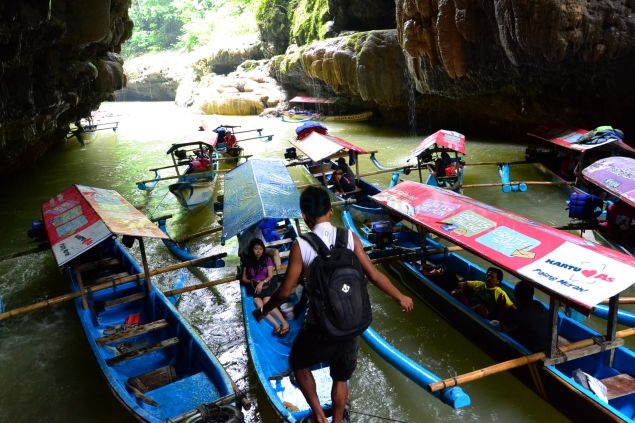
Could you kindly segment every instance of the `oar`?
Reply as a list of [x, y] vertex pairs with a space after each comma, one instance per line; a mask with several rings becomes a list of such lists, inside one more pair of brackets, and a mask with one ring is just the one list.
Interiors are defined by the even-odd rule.
[[260, 135], [262, 136], [253, 137], [242, 139], [235, 141], [238, 143], [249, 140], [259, 139], [263, 139], [264, 137], [267, 141], [271, 141], [274, 135]]
[[[81, 296], [83, 292], [77, 291], [60, 296], [17, 308], [6, 312], [0, 313], [0, 321], [29, 312], [44, 308], [48, 306], [60, 304]], [[217, 259], [219, 254], [204, 257], [167, 266], [150, 271], [148, 275], [152, 276], [187, 267], [192, 266], [208, 261]], [[84, 293], [89, 293], [109, 288], [132, 281], [143, 279], [145, 276], [144, 272], [137, 274], [115, 279], [111, 281], [84, 288]]]
[[[619, 304], [635, 304], [635, 297], [621, 297], [623, 298], [619, 298]], [[608, 299], [606, 300], [601, 301], [601, 304], [609, 304], [609, 300]]]
[[247, 159], [253, 156], [251, 155], [242, 155], [244, 156], [228, 157], [222, 157], [214, 159], [214, 160], [221, 161], [227, 161], [243, 159]]
[[137, 184], [142, 184], [154, 182], [159, 181], [174, 179], [180, 178], [184, 176], [187, 176], [188, 178], [195, 177], [204, 175], [204, 177], [211, 176], [208, 174], [212, 171], [204, 171], [206, 172], [201, 172], [191, 173], [180, 175], [175, 175], [166, 177], [162, 177], [158, 179], [153, 179], [136, 182], [134, 183]]
[[36, 247], [26, 250], [23, 251], [10, 254], [0, 257], [0, 261], [4, 261], [6, 260], [15, 258], [36, 253], [43, 251], [51, 247], [50, 246], [49, 244], [45, 242], [40, 244]]
[[573, 185], [576, 183], [572, 181], [525, 181], [521, 182], [513, 181], [508, 183], [503, 183], [499, 182], [495, 183], [470, 184], [465, 184], [462, 186], [463, 188], [484, 187], [497, 187], [505, 185], [517, 185], [523, 183], [527, 185]]
[[[483, 378], [483, 377], [495, 374], [546, 359], [546, 355], [543, 351], [533, 354], [506, 361], [451, 378], [430, 384], [428, 387], [431, 392], [435, 392], [443, 389]], [[564, 353], [581, 348], [592, 346], [598, 341], [594, 338], [590, 338], [559, 346], [559, 350]], [[635, 328], [630, 328], [616, 332], [615, 338], [624, 338], [630, 336], [635, 335]]]
[[260, 128], [256, 129], [248, 130], [237, 131], [231, 132], [234, 134], [244, 133], [249, 132], [253, 132], [255, 131], [260, 133], [263, 129], [264, 128]]

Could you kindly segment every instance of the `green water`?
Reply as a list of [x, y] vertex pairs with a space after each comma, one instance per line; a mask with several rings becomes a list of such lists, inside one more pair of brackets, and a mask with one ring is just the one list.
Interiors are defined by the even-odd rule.
[[[165, 153], [171, 144], [197, 128], [202, 118], [167, 103], [112, 103], [101, 106], [120, 122], [118, 132], [99, 132], [82, 147], [73, 141], [59, 148], [33, 166], [7, 180], [0, 189], [4, 206], [0, 212], [0, 225], [4, 241], [0, 247], [0, 257], [33, 247], [25, 235], [32, 219], [39, 218], [41, 203], [72, 184], [81, 184], [115, 189], [150, 216], [173, 215], [169, 222], [173, 236], [202, 230], [219, 223], [209, 207], [186, 213], [167, 189], [167, 184], [160, 185], [149, 195], [136, 189], [135, 182], [153, 177], [148, 169], [170, 163]], [[111, 394], [92, 356], [70, 302], [0, 322], [0, 422], [117, 422], [134, 421]], [[351, 382], [353, 422], [494, 421], [507, 422], [568, 421], [562, 415], [509, 374], [501, 374], [463, 386], [474, 402], [471, 407], [458, 411], [449, 408], [386, 364], [364, 345], [357, 370]], [[373, 290], [374, 328], [412, 358], [444, 377], [493, 364], [489, 358], [420, 301], [415, 302], [415, 312], [404, 315], [393, 301]], [[248, 422], [273, 421], [272, 413], [258, 388], [245, 348], [237, 284], [226, 284], [214, 290], [199, 290], [183, 295], [179, 308], [227, 369], [240, 388], [248, 392], [254, 405], [246, 414]], [[67, 293], [67, 283], [49, 251], [0, 262], [0, 292], [7, 310]], [[468, 195], [556, 226], [567, 223], [565, 208], [566, 195], [555, 187], [531, 186], [528, 192], [505, 194], [497, 187], [465, 189]], [[411, 135], [409, 129], [378, 128], [368, 124], [329, 124], [330, 132], [375, 151], [384, 166], [402, 166], [407, 155], [426, 134]], [[264, 128], [263, 134], [275, 134], [272, 142], [244, 141], [245, 154], [280, 159], [296, 126], [270, 117], [204, 117], [212, 125], [226, 124], [241, 125], [243, 129]], [[525, 147], [520, 140], [509, 140], [509, 144], [468, 138], [468, 163], [523, 159]], [[235, 240], [220, 247], [217, 235], [208, 235], [190, 243], [192, 254], [203, 255], [225, 250], [235, 255]], [[498, 174], [495, 166], [468, 166], [464, 183], [498, 182]], [[153, 269], [175, 262], [161, 243], [149, 241], [146, 245]], [[512, 170], [512, 179], [529, 181], [543, 178], [531, 165], [520, 165]], [[203, 269], [192, 273], [190, 283], [226, 276], [228, 269]], [[161, 286], [169, 286], [173, 274], [164, 274], [152, 279]], [[389, 173], [367, 178], [383, 187], [389, 182]], [[361, 173], [377, 170], [368, 160], [360, 160]], [[291, 171], [298, 183], [307, 183], [297, 168]]]

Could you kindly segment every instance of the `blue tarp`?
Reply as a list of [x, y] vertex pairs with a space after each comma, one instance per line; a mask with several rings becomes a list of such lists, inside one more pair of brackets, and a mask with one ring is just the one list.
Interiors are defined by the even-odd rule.
[[251, 159], [226, 174], [224, 183], [223, 230], [221, 239], [223, 243], [240, 232], [257, 226], [265, 218], [283, 219], [288, 218], [293, 219], [302, 217], [299, 206], [299, 195], [296, 185], [283, 162], [279, 160]]

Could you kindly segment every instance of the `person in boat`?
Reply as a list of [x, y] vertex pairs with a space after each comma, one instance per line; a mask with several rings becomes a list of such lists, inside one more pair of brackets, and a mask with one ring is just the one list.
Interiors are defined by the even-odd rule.
[[[332, 423], [341, 423], [344, 419], [345, 408], [348, 398], [348, 381], [356, 367], [359, 344], [357, 337], [346, 341], [335, 341], [325, 337], [313, 317], [309, 306], [305, 322], [294, 341], [289, 358], [289, 363], [298, 384], [312, 410], [314, 421], [324, 423], [328, 421], [318, 399], [315, 380], [311, 371], [312, 366], [324, 362], [328, 362], [333, 383], [331, 391], [333, 408]], [[300, 208], [306, 225], [328, 245], [335, 245], [337, 228], [330, 223], [333, 213], [328, 192], [320, 187], [310, 186], [303, 191], [300, 197]], [[288, 268], [281, 286], [263, 308], [255, 310], [254, 317], [259, 320], [283, 303], [295, 289], [304, 269], [308, 269], [317, 254], [304, 239], [298, 238], [293, 244], [290, 252]], [[404, 311], [410, 311], [414, 308], [412, 299], [399, 291], [384, 274], [377, 270], [368, 257], [359, 239], [349, 230], [347, 247], [353, 250], [369, 280], [385, 293], [397, 301]]]
[[605, 230], [611, 232], [612, 235], [621, 241], [632, 242], [635, 237], [635, 209], [619, 199], [607, 206], [606, 213], [606, 220], [599, 223], [600, 227]]
[[459, 281], [458, 288], [451, 293], [486, 319], [491, 320], [496, 320], [504, 322], [508, 313], [516, 307], [507, 294], [500, 285], [503, 278], [503, 273], [501, 269], [495, 267], [491, 267], [487, 269], [485, 281]]
[[337, 194], [342, 195], [354, 191], [356, 188], [355, 181], [345, 174], [343, 170], [338, 168], [334, 171], [330, 182], [333, 184], [333, 191]]
[[548, 348], [550, 339], [549, 329], [550, 325], [549, 320], [549, 313], [544, 304], [534, 298], [534, 288], [532, 284], [525, 280], [521, 280], [515, 284], [514, 293], [516, 308], [509, 313], [505, 326], [506, 331], [519, 342], [534, 352], [544, 351]]
[[443, 265], [435, 265], [427, 263], [423, 263], [420, 269], [423, 275], [427, 277], [439, 286], [448, 292], [452, 291], [458, 285], [459, 281], [458, 275]]
[[237, 145], [237, 141], [236, 137], [232, 132], [228, 130], [225, 134], [224, 137], [224, 143], [225, 143], [228, 150], [233, 148]]
[[341, 169], [344, 173], [349, 179], [349, 180], [354, 181], [355, 177], [354, 173], [350, 167], [346, 162], [346, 159], [343, 157], [341, 157], [337, 159], [337, 163], [338, 169]]
[[[269, 300], [277, 288], [277, 285], [274, 279], [274, 267], [273, 260], [270, 255], [266, 254], [264, 242], [259, 238], [253, 238], [249, 243], [244, 260], [244, 265], [240, 283], [247, 285], [253, 296], [256, 308], [262, 308]], [[280, 310], [277, 308], [272, 309], [270, 314], [266, 316], [267, 320], [274, 326], [274, 335], [283, 336], [289, 332], [289, 325]]]

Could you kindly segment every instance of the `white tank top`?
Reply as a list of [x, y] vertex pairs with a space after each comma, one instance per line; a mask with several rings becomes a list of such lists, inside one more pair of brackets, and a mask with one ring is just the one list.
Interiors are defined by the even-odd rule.
[[[326, 246], [330, 248], [335, 245], [337, 232], [337, 228], [329, 222], [323, 222], [315, 226], [312, 232], [319, 236], [326, 245]], [[304, 238], [298, 237], [298, 245], [300, 248], [305, 271], [315, 258], [317, 254]], [[348, 230], [348, 239], [347, 248], [354, 251], [354, 242], [352, 232]]]

